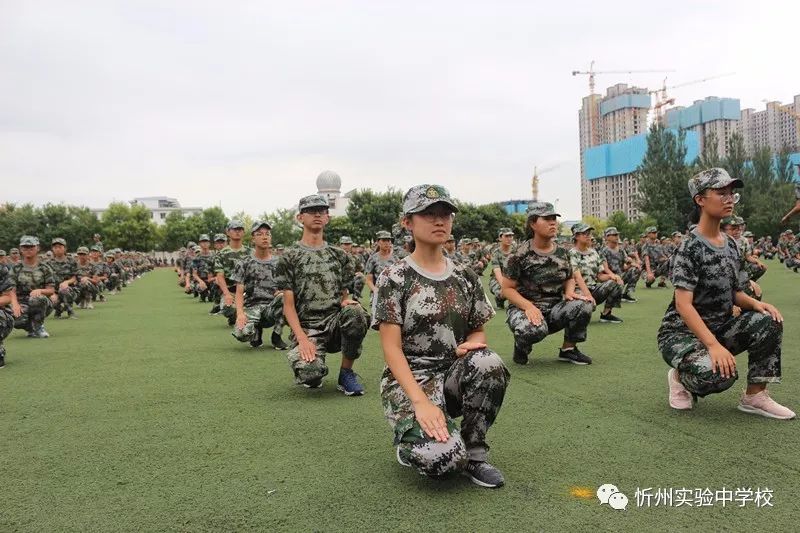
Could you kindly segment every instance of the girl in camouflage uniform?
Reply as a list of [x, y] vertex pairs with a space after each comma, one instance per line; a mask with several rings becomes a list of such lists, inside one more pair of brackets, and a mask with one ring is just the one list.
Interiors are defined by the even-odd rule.
[[[664, 316], [658, 335], [659, 348], [665, 361], [672, 367], [668, 372], [669, 402], [674, 409], [692, 409], [692, 399], [723, 391], [731, 387], [738, 377], [734, 355], [748, 350], [747, 386], [737, 408], [745, 412], [780, 419], [794, 418], [795, 413], [771, 399], [766, 390], [767, 383], [778, 383], [781, 376], [782, 317], [775, 307], [747, 296], [743, 290], [746, 279], [741, 277], [742, 259], [734, 240], [720, 231], [720, 220], [731, 214], [738, 197], [732, 189], [743, 185], [741, 180], [731, 178], [724, 169], [712, 168], [698, 174], [689, 180], [689, 189], [695, 204], [693, 219], [698, 225], [683, 242], [676, 254], [673, 273], [674, 296]], [[734, 304], [743, 310], [739, 316], [733, 316]]]
[[[500, 357], [487, 348], [483, 326], [494, 314], [476, 274], [467, 266], [455, 263], [443, 255], [443, 246], [451, 232], [453, 215], [457, 209], [447, 190], [438, 185], [420, 185], [409, 190], [404, 199], [404, 225], [413, 235], [415, 246], [411, 254], [385, 270], [379, 277], [373, 307], [373, 328], [379, 330], [386, 363], [381, 383], [381, 392], [385, 414], [393, 429], [398, 463], [415, 468], [423, 475], [436, 476], [461, 470], [476, 484], [485, 487], [500, 487], [504, 482], [501, 472], [489, 463], [486, 435], [501, 406], [510, 376]], [[463, 415], [459, 429], [452, 419]]]

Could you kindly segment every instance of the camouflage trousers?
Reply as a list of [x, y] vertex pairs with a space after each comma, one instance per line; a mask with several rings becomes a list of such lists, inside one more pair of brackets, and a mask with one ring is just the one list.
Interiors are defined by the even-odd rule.
[[535, 325], [529, 320], [524, 311], [514, 306], [510, 306], [507, 313], [507, 321], [515, 340], [515, 348], [524, 353], [529, 354], [533, 344], [540, 342], [548, 335], [564, 329], [564, 341], [572, 343], [585, 342], [587, 334], [587, 328], [593, 312], [593, 307], [591, 303], [580, 300], [569, 301], [563, 300], [552, 306], [539, 308], [544, 318], [541, 324]]
[[499, 304], [506, 301], [506, 299], [502, 297], [501, 289], [502, 290], [501, 285], [494, 276], [490, 274], [489, 287], [490, 291], [494, 297], [497, 304]]
[[745, 270], [748, 275], [750, 280], [755, 281], [759, 279], [765, 274], [766, 270], [759, 267], [758, 265], [748, 262], [745, 266]]
[[[399, 446], [400, 457], [425, 475], [436, 476], [463, 469], [469, 460], [487, 461], [489, 447], [486, 442], [486, 434], [494, 422], [501, 407], [510, 378], [509, 372], [498, 355], [487, 349], [473, 351], [458, 359], [444, 372], [415, 373], [417, 381], [429, 400], [443, 410], [446, 417], [450, 437], [446, 443], [439, 442], [427, 436], [415, 418], [415, 413], [411, 402], [390, 371], [386, 370], [381, 382], [382, 400], [385, 414], [394, 431], [394, 444]], [[453, 420], [459, 416], [463, 416], [459, 429]]]
[[[0, 307], [0, 350], [2, 347], [4, 339], [8, 337], [14, 328], [15, 322], [10, 306]], [[1, 352], [0, 355], [4, 355]]]
[[239, 342], [249, 342], [254, 340], [257, 329], [265, 329], [273, 327], [275, 332], [279, 334], [282, 329], [284, 320], [283, 313], [283, 295], [281, 294], [268, 303], [255, 304], [244, 309], [248, 322], [242, 329], [234, 328], [232, 334]]
[[608, 309], [621, 307], [621, 299], [623, 292], [623, 285], [621, 285], [612, 280], [608, 280], [590, 287], [589, 288], [592, 296], [597, 304], [605, 303], [605, 308]]
[[355, 299], [360, 299], [365, 285], [365, 278], [364, 274], [356, 274], [352, 286], [352, 294]]
[[[748, 350], [748, 384], [763, 383], [779, 383], [781, 378], [781, 350], [783, 326], [766, 314], [748, 311], [737, 317], [731, 317], [721, 326], [711, 331], [719, 342], [735, 356]], [[712, 363], [707, 349], [688, 329], [683, 333], [666, 333], [658, 337], [659, 348], [665, 361], [679, 372], [681, 382], [689, 392], [700, 397], [721, 392], [731, 387], [738, 378], [738, 372], [727, 379], [712, 371]]]
[[109, 276], [105, 283], [105, 287], [110, 291], [117, 290], [121, 290], [120, 278], [118, 274], [112, 272]]
[[72, 305], [75, 301], [78, 293], [77, 287], [73, 286], [65, 288], [59, 288], [56, 293], [56, 302], [53, 303], [54, 309], [59, 315], [65, 310], [71, 313], [72, 309]]
[[347, 305], [328, 318], [323, 327], [316, 329], [311, 328], [305, 329], [305, 333], [316, 346], [316, 358], [310, 362], [306, 362], [300, 357], [299, 348], [294, 334], [290, 335], [291, 347], [287, 355], [289, 363], [298, 384], [308, 384], [317, 382], [329, 373], [325, 360], [327, 354], [341, 351], [343, 357], [354, 360], [360, 357], [363, 340], [367, 333], [370, 317], [361, 305]]
[[795, 268], [800, 266], [800, 259], [799, 259], [792, 257], [787, 256], [785, 260], [784, 261], [785, 266], [788, 268]]
[[50, 298], [46, 296], [38, 296], [24, 300], [20, 300], [19, 303], [21, 310], [21, 315], [15, 320], [14, 329], [23, 329], [30, 331], [43, 324], [45, 320], [53, 311], [53, 307]]
[[641, 276], [641, 268], [636, 267], [632, 267], [627, 270], [623, 272], [622, 277], [624, 284], [624, 289], [623, 294], [629, 294], [635, 292], [638, 281]]
[[664, 261], [653, 266], [651, 262], [651, 269], [656, 279], [657, 278], [662, 277], [666, 277], [669, 275], [670, 265], [670, 261]]
[[93, 283], [89, 281], [85, 283], [79, 282], [76, 286], [76, 293], [75, 300], [78, 304], [85, 302], [87, 303], [92, 301], [93, 297], [98, 293], [98, 287]]

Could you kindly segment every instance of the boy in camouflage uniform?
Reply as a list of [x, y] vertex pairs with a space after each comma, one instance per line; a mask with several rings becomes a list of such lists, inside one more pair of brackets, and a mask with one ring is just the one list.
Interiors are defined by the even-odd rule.
[[93, 295], [97, 293], [97, 286], [93, 280], [93, 266], [88, 257], [89, 249], [81, 245], [76, 252], [77, 257], [76, 270], [76, 292], [75, 301], [81, 309], [86, 309], [91, 303]]
[[669, 272], [669, 260], [664, 247], [658, 239], [657, 236], [658, 229], [654, 226], [646, 228], [646, 240], [642, 245], [641, 252], [644, 262], [646, 277], [645, 286], [650, 289], [656, 278], [659, 278], [658, 287], [662, 288], [666, 287], [666, 277]]
[[361, 346], [369, 324], [369, 315], [357, 301], [351, 299], [347, 287], [354, 275], [352, 263], [342, 249], [327, 244], [323, 239], [323, 231], [329, 220], [327, 199], [315, 194], [300, 199], [297, 219], [303, 226], [303, 235], [300, 241], [285, 251], [279, 260], [276, 273], [277, 289], [284, 291], [284, 314], [292, 332], [292, 346], [287, 356], [296, 382], [310, 388], [319, 388], [329, 371], [325, 360], [328, 353], [342, 351], [342, 359], [337, 388], [348, 396], [361, 396], [364, 390], [352, 368], [354, 362], [361, 354]]
[[[740, 253], [733, 239], [720, 231], [720, 220], [731, 213], [739, 195], [732, 190], [743, 185], [741, 180], [731, 178], [724, 169], [713, 168], [697, 174], [689, 180], [688, 187], [696, 207], [693, 216], [700, 222], [677, 251], [673, 274], [674, 296], [664, 316], [658, 335], [658, 343], [663, 358], [671, 368], [668, 373], [669, 401], [672, 408], [684, 410], [693, 408], [692, 399], [723, 391], [731, 387], [738, 377], [734, 355], [748, 350], [748, 384], [738, 406], [740, 411], [780, 419], [794, 418], [795, 413], [771, 399], [766, 390], [767, 384], [780, 382], [781, 372], [782, 317], [775, 307], [747, 296], [743, 291], [745, 278], [740, 275], [743, 264]], [[733, 316], [734, 305], [743, 310], [739, 316]]]
[[208, 234], [201, 234], [198, 240], [199, 246], [199, 251], [194, 258], [191, 269], [196, 292], [198, 293], [201, 302], [211, 301], [211, 288], [214, 283], [214, 274], [213, 265], [214, 257], [210, 250], [210, 240]]
[[55, 277], [51, 268], [38, 259], [39, 242], [37, 238], [32, 236], [23, 236], [20, 241], [20, 246], [22, 253], [22, 260], [11, 267], [9, 276], [13, 290], [11, 294], [11, 305], [13, 314], [15, 318], [15, 329], [26, 329], [30, 338], [46, 338], [50, 336], [44, 328], [44, 322], [46, 318], [53, 311], [50, 298], [55, 292]]
[[214, 260], [214, 270], [216, 277], [216, 283], [221, 292], [221, 314], [227, 318], [229, 326], [234, 326], [236, 319], [236, 309], [234, 303], [235, 282], [231, 278], [236, 265], [241, 260], [249, 256], [252, 250], [242, 244], [244, 233], [243, 223], [238, 220], [230, 220], [227, 226], [227, 235], [229, 239], [229, 244], [218, 252]]
[[606, 303], [600, 317], [600, 322], [618, 324], [624, 321], [612, 314], [613, 308], [620, 308], [623, 288], [623, 282], [621, 277], [611, 272], [603, 258], [596, 249], [590, 246], [593, 228], [585, 223], [579, 223], [572, 226], [573, 239], [575, 246], [569, 251], [569, 255], [576, 282], [582, 294], [591, 295], [593, 304]]
[[209, 301], [212, 301], [214, 304], [210, 310], [208, 315], [213, 315], [218, 314], [221, 310], [220, 302], [221, 303], [222, 292], [217, 283], [216, 274], [214, 270], [214, 264], [219, 253], [227, 244], [227, 239], [226, 235], [219, 233], [214, 235], [214, 251], [213, 249], [211, 260], [211, 271], [212, 281], [209, 285]]
[[54, 273], [57, 289], [57, 293], [50, 297], [55, 311], [54, 317], [59, 319], [65, 310], [69, 318], [75, 318], [73, 306], [77, 292], [75, 288], [77, 281], [77, 264], [75, 259], [66, 255], [66, 241], [62, 238], [53, 238], [51, 245], [51, 249], [53, 253], [53, 258], [48, 263]]
[[515, 344], [513, 360], [517, 364], [526, 365], [533, 344], [540, 342], [548, 335], [564, 329], [564, 341], [558, 355], [558, 360], [580, 365], [591, 364], [592, 359], [577, 348], [576, 343], [585, 341], [593, 309], [590, 295], [576, 295], [573, 271], [567, 250], [555, 242], [558, 225], [556, 213], [552, 204], [544, 202], [532, 202], [528, 207], [526, 225], [528, 233], [533, 232], [533, 238], [519, 244], [512, 253], [503, 272], [503, 295], [510, 303], [507, 313], [507, 322], [514, 336]]
[[502, 271], [505, 267], [512, 248], [514, 237], [513, 229], [503, 227], [498, 232], [498, 238], [499, 244], [491, 255], [491, 259], [492, 271], [490, 275], [489, 286], [498, 308], [505, 308], [505, 299], [502, 295]]
[[241, 342], [249, 342], [254, 349], [262, 344], [262, 333], [264, 328], [275, 327], [271, 339], [273, 347], [282, 351], [288, 347], [280, 337], [279, 328], [283, 320], [283, 294], [276, 289], [275, 274], [277, 259], [271, 252], [271, 226], [265, 221], [255, 221], [251, 228], [252, 243], [254, 248], [252, 253], [237, 263], [230, 279], [236, 283], [235, 295], [236, 323], [232, 335]]
[[[416, 468], [423, 475], [438, 476], [451, 472], [464, 472], [475, 484], [492, 488], [504, 485], [503, 476], [497, 468], [488, 463], [487, 432], [499, 412], [510, 376], [499, 356], [487, 348], [483, 326], [495, 313], [485, 298], [479, 277], [465, 265], [457, 265], [443, 256], [442, 248], [452, 225], [452, 215], [458, 209], [445, 188], [435, 185], [422, 185], [411, 188], [404, 197], [404, 220], [415, 237], [415, 252], [385, 270], [378, 279], [372, 327], [380, 331], [386, 362], [381, 384], [381, 392], [385, 414], [394, 432], [397, 460], [402, 465]], [[454, 418], [464, 415], [460, 427], [455, 426]]]
[[394, 254], [392, 246], [391, 234], [388, 231], [383, 230], [376, 232], [376, 241], [378, 245], [378, 251], [372, 254], [367, 261], [364, 270], [366, 277], [366, 282], [370, 290], [370, 306], [374, 300], [377, 279], [384, 269], [391, 265], [396, 263], [398, 259]]
[[354, 300], [359, 300], [364, 287], [364, 265], [362, 261], [361, 256], [355, 253], [352, 239], [348, 236], [342, 236], [339, 241], [339, 245], [345, 252], [351, 260], [353, 264], [354, 278], [348, 286], [348, 290]]
[[610, 226], [604, 231], [605, 245], [602, 249], [601, 253], [610, 271], [621, 277], [624, 285], [623, 292], [621, 298], [621, 302], [635, 303], [637, 300], [632, 296], [641, 275], [641, 269], [636, 266], [636, 261], [634, 257], [629, 256], [626, 250], [619, 242], [619, 233], [616, 227]]

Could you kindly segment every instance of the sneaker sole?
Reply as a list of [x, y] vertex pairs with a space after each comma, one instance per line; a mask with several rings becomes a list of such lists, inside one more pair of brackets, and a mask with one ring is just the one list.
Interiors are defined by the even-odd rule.
[[365, 391], [356, 392], [346, 391], [344, 387], [340, 385], [337, 385], [337, 390], [341, 392], [347, 396], [360, 396], [364, 395]]
[[599, 322], [602, 323], [617, 324], [621, 324], [624, 322], [620, 321], [616, 321], [600, 318]]
[[774, 419], [785, 420], [793, 419], [795, 416], [781, 416], [770, 413], [761, 409], [740, 404], [737, 407], [737, 409], [743, 412], [750, 414], [754, 414]]
[[[693, 407], [691, 401], [688, 407], [681, 406], [677, 406], [672, 403], [672, 401], [668, 400], [670, 407], [677, 410], [692, 410]], [[671, 369], [667, 376], [668, 384], [668, 395], [671, 391], [672, 377], [673, 373]]]
[[472, 483], [485, 488], [497, 488], [502, 487], [505, 483], [495, 484], [490, 484], [482, 481], [476, 478], [469, 472], [465, 471], [464, 475], [468, 477]]
[[571, 360], [573, 359], [563, 358], [559, 357], [558, 359], [559, 361], [573, 364], [577, 365], [586, 366], [590, 365], [591, 363], [586, 362], [582, 362]]

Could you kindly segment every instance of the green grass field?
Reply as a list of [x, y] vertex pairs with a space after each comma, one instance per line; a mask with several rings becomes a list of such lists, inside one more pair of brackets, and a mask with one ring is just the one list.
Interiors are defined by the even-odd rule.
[[[209, 307], [181, 293], [170, 270], [153, 272], [93, 311], [81, 311], [79, 321], [49, 320], [50, 340], [30, 340], [17, 330], [7, 342], [7, 367], [0, 371], [0, 531], [390, 531], [620, 531], [767, 531], [797, 531], [800, 466], [800, 423], [768, 420], [735, 410], [742, 383], [725, 393], [702, 399], [695, 411], [676, 413], [667, 406], [666, 367], [656, 348], [655, 333], [672, 291], [638, 289], [639, 304], [628, 304], [618, 313], [626, 322], [620, 326], [597, 323], [597, 312], [582, 350], [594, 357], [593, 366], [581, 367], [556, 362], [560, 333], [534, 348], [533, 364], [522, 368], [511, 364], [512, 341], [502, 309], [488, 327], [490, 344], [508, 363], [513, 377], [497, 422], [490, 433], [491, 459], [505, 474], [506, 486], [497, 490], [480, 489], [461, 476], [431, 481], [395, 463], [390, 429], [383, 418], [377, 384], [383, 364], [376, 332], [369, 333], [357, 368], [368, 390], [364, 397], [350, 399], [335, 391], [335, 371], [319, 391], [295, 387], [283, 352], [240, 344], [231, 337], [223, 319], [206, 315]], [[774, 396], [796, 410], [800, 407], [800, 278], [774, 261], [762, 282], [767, 300], [779, 306], [785, 317], [783, 384], [773, 387]], [[636, 508], [636, 487], [720, 488], [772, 488], [772, 507], [738, 506]], [[630, 500], [627, 511], [615, 511], [593, 498], [594, 490], [603, 483], [615, 483]], [[591, 489], [590, 499], [570, 494], [577, 486]], [[746, 368], [745, 353], [738, 358], [740, 368]], [[328, 360], [337, 367], [338, 354]]]

